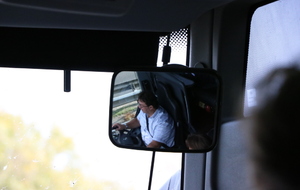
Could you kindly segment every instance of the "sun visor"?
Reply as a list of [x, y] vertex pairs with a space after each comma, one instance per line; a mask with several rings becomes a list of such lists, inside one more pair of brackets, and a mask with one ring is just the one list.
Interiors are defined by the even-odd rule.
[[82, 70], [91, 71], [114, 71], [119, 68], [126, 66], [155, 66], [157, 61], [159, 36], [166, 34], [154, 32], [129, 32], [107, 31], [83, 30], [57, 29], [16, 28], [10, 28], [4, 27], [0, 29], [1, 38], [0, 40], [1, 46], [0, 67], [6, 67], [29, 68]]

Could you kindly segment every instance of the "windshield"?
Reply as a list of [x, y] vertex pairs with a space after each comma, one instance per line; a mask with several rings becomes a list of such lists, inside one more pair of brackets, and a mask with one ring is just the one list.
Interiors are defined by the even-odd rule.
[[[122, 149], [116, 147], [110, 143], [107, 129], [109, 118], [109, 96], [112, 73], [91, 72], [71, 71], [71, 92], [63, 92], [63, 71], [49, 70], [0, 68], [0, 86], [1, 90], [0, 97], [0, 123], [1, 129], [0, 140], [0, 189], [28, 190], [45, 189], [126, 189], [134, 190], [147, 189], [148, 185], [152, 156], [151, 152]], [[181, 154], [171, 153], [157, 153], [152, 182], [152, 189], [158, 189], [175, 173], [180, 170]]]

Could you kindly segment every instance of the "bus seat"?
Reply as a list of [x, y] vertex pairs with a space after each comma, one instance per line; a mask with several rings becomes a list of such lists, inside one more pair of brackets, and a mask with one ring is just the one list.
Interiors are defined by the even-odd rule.
[[231, 189], [232, 190], [240, 190], [238, 189], [248, 190], [252, 189], [250, 180], [249, 171], [250, 165], [249, 167], [248, 157], [246, 136], [247, 132], [246, 128], [245, 121], [234, 121], [225, 123], [221, 126], [219, 136], [219, 140], [217, 145], [215, 149], [208, 154], [212, 158], [207, 160], [213, 160], [207, 166], [209, 174], [213, 180], [213, 182], [208, 182], [212, 189], [225, 190]]
[[185, 134], [183, 130], [184, 130], [181, 113], [181, 110], [177, 102], [174, 98], [173, 92], [172, 92], [168, 86], [160, 82], [157, 82], [157, 87], [156, 92], [157, 98], [161, 106], [170, 114], [174, 121], [175, 129], [175, 144], [176, 148], [185, 148]]

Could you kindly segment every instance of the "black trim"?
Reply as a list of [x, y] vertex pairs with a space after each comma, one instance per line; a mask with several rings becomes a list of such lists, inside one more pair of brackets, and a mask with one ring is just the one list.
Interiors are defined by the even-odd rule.
[[0, 33], [1, 37], [0, 42], [1, 46], [0, 57], [0, 67], [34, 68], [47, 69], [72, 70], [95, 71], [114, 71], [124, 66], [156, 66], [158, 50], [159, 38], [164, 33], [152, 32], [135, 32], [113, 31], [80, 30], [64, 29], [52, 29], [30, 28], [20, 28], [0, 27]]

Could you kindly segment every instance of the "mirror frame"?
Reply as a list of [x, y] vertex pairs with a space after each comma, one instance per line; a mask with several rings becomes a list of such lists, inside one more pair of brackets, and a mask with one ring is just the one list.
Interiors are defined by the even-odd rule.
[[[193, 68], [188, 68], [184, 66], [176, 66], [174, 67], [168, 66], [164, 67], [150, 67], [136, 68], [138, 67], [124, 69], [114, 72], [111, 82], [110, 100], [109, 111], [109, 138], [112, 143], [116, 146], [120, 148], [132, 149], [137, 150], [154, 151], [167, 152], [171, 152], [192, 153], [203, 153], [211, 151], [216, 145], [218, 138], [219, 131], [220, 125], [220, 111], [222, 92], [222, 82], [221, 78], [216, 71], [211, 69]], [[170, 73], [174, 72], [181, 73], [199, 73], [208, 74], [216, 78], [217, 84], [218, 84], [216, 97], [217, 97], [215, 113], [214, 118], [214, 129], [213, 133], [212, 144], [207, 149], [191, 150], [187, 149], [171, 148], [166, 149], [158, 148], [136, 147], [125, 145], [120, 144], [116, 142], [113, 138], [112, 131], [112, 120], [113, 112], [112, 114], [113, 106], [113, 98], [115, 82], [117, 75], [122, 72], [166, 72]]]

